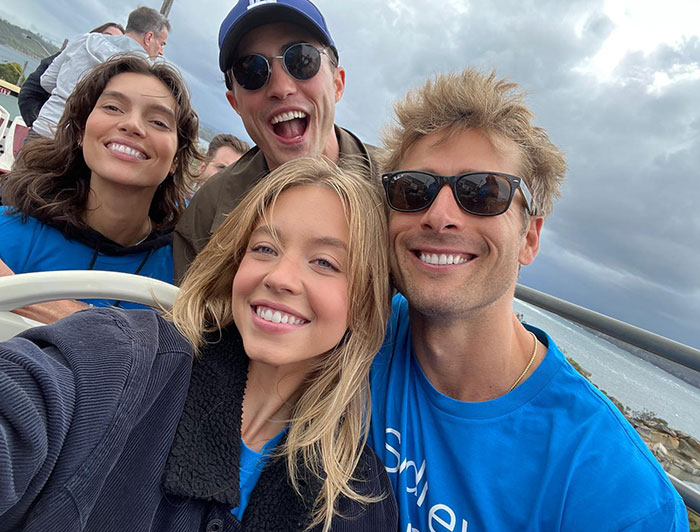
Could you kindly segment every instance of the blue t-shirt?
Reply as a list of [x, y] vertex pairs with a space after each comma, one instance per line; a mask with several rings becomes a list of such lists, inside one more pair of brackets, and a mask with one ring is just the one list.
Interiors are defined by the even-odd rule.
[[607, 531], [688, 531], [688, 522], [684, 503], [638, 434], [608, 399], [581, 376], [567, 361], [546, 332], [528, 327], [549, 350], [533, 374], [512, 392], [493, 400], [473, 403], [457, 401], [438, 392], [427, 379], [414, 355], [406, 300], [400, 294], [395, 299], [385, 342], [371, 370], [372, 413], [370, 443], [385, 465], [396, 494], [400, 512], [400, 532]]
[[[135, 273], [170, 283], [174, 282], [172, 244], [167, 244], [154, 249], [119, 255], [104, 254], [81, 242], [67, 239], [61, 231], [32, 217], [28, 217], [26, 222], [22, 222], [20, 214], [7, 215], [8, 207], [0, 205], [0, 257], [15, 274], [45, 271], [82, 270], [96, 270]], [[108, 300], [84, 300], [96, 306], [112, 306], [116, 301]], [[138, 304], [121, 302], [119, 306], [123, 308], [145, 308]]]
[[230, 511], [240, 521], [241, 521], [253, 490], [272, 452], [278, 444], [288, 429], [285, 429], [264, 444], [260, 452], [255, 451], [251, 449], [241, 440], [241, 447], [239, 477], [240, 495], [240, 504]]

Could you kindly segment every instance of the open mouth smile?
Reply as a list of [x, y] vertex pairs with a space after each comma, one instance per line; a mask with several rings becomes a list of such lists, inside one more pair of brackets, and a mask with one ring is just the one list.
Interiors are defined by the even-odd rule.
[[286, 111], [272, 117], [270, 124], [275, 135], [285, 140], [289, 141], [301, 139], [304, 135], [308, 127], [309, 118], [307, 113], [299, 110]]

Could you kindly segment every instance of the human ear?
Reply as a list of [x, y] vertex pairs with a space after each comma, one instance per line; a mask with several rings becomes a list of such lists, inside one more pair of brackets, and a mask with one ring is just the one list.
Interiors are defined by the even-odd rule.
[[228, 101], [231, 106], [236, 112], [240, 116], [239, 108], [238, 103], [233, 90], [227, 90], [225, 94]]
[[523, 241], [519, 253], [519, 263], [522, 265], [528, 265], [534, 260], [539, 250], [540, 235], [542, 226], [544, 220], [542, 216], [530, 216], [524, 235]]
[[338, 66], [335, 70], [333, 75], [334, 77], [333, 82], [334, 86], [335, 102], [338, 103], [342, 97], [344, 92], [346, 72], [343, 66]]

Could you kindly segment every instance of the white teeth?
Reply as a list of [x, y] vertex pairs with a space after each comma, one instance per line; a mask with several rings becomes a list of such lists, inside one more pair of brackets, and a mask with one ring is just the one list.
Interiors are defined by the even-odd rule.
[[443, 254], [438, 255], [434, 253], [433, 254], [420, 252], [419, 259], [423, 262], [433, 265], [441, 265], [462, 264], [468, 262], [467, 258], [461, 255]]
[[301, 111], [289, 111], [280, 114], [272, 118], [271, 123], [272, 125], [282, 122], [291, 120], [297, 118], [304, 118], [308, 115]]
[[306, 320], [274, 310], [268, 308], [264, 309], [259, 306], [256, 309], [256, 313], [261, 319], [275, 323], [280, 323], [294, 325], [300, 325], [306, 323]]
[[124, 153], [130, 155], [139, 159], [146, 159], [146, 155], [140, 151], [125, 145], [114, 143], [109, 143], [107, 147], [109, 150]]

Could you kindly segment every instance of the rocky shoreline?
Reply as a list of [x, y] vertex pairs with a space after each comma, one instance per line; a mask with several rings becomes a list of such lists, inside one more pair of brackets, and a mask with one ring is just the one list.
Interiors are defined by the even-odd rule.
[[700, 441], [684, 433], [670, 428], [665, 421], [657, 418], [641, 416], [626, 416], [660, 463], [666, 472], [685, 482], [700, 484]]
[[[612, 401], [634, 427], [666, 472], [685, 482], [689, 482], [700, 485], [700, 441], [689, 435], [669, 427], [666, 421], [657, 417], [651, 412], [636, 412], [632, 411], [605, 391], [600, 390]], [[590, 378], [591, 374], [569, 357], [569, 362], [585, 377], [595, 385]]]

